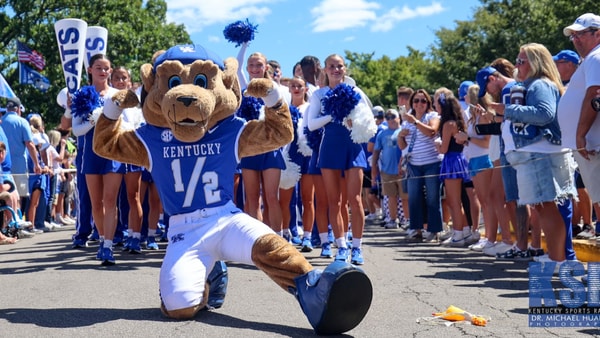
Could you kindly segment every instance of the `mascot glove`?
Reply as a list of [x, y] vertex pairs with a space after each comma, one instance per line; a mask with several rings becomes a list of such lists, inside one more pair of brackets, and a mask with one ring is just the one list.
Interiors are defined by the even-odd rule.
[[97, 108], [95, 109], [94, 109], [88, 119], [91, 124], [91, 125], [95, 126], [99, 118], [102, 113], [102, 108]]
[[268, 92], [266, 96], [262, 98], [265, 103], [266, 108], [267, 107], [272, 107], [276, 106], [279, 101], [282, 100], [282, 96], [277, 88], [273, 88]]
[[70, 108], [66, 108], [64, 113], [63, 114], [64, 117], [70, 119], [72, 118], [72, 112]]
[[119, 107], [119, 105], [111, 99], [109, 99], [105, 101], [103, 112], [106, 117], [112, 120], [118, 120], [120, 116], [122, 113], [123, 109]]

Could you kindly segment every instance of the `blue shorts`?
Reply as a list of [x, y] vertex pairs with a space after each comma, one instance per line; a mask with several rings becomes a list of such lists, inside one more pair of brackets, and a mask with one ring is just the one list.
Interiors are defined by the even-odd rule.
[[284, 159], [280, 148], [279, 150], [271, 151], [266, 153], [248, 157], [242, 158], [239, 166], [243, 169], [247, 169], [251, 170], [262, 171], [268, 169], [279, 169], [283, 170], [286, 168]]
[[49, 179], [48, 175], [44, 174], [31, 174], [30, 172], [29, 179], [29, 191], [32, 192], [37, 189], [44, 191], [48, 188], [49, 184]]
[[142, 171], [141, 180], [144, 182], [153, 183], [154, 181], [149, 171], [147, 171], [144, 167]]
[[309, 160], [309, 162], [307, 170], [307, 174], [312, 175], [321, 175], [321, 171], [317, 164], [318, 162], [319, 153], [318, 150], [313, 150], [313, 152]]
[[501, 151], [500, 157], [501, 171], [505, 193], [505, 202], [519, 201], [519, 191], [517, 183], [517, 174], [515, 169], [510, 164], [507, 160], [505, 154]]
[[489, 155], [481, 155], [483, 156], [474, 157], [469, 160], [468, 165], [469, 173], [471, 177], [475, 177], [477, 174], [486, 169], [491, 169], [493, 168], [493, 164], [490, 159]]
[[517, 181], [520, 187], [518, 201], [520, 205], [557, 201], [577, 195], [574, 180], [574, 166], [567, 153], [542, 153], [519, 151], [513, 151], [506, 154], [507, 160], [515, 167], [517, 174]]
[[341, 141], [324, 135], [319, 152], [318, 164], [319, 168], [324, 169], [346, 170], [358, 167], [363, 168], [367, 168], [366, 155], [361, 145], [355, 143], [350, 139]]
[[125, 164], [125, 173], [128, 173], [139, 172], [143, 171], [143, 167], [134, 165], [132, 164], [127, 164], [129, 163]]

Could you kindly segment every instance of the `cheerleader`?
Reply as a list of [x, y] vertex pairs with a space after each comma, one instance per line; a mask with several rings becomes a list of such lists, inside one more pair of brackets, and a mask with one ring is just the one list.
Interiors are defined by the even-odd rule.
[[[361, 194], [363, 175], [363, 169], [367, 167], [365, 153], [361, 144], [366, 142], [375, 133], [376, 128], [366, 96], [360, 89], [344, 83], [346, 73], [346, 69], [343, 58], [336, 54], [332, 54], [325, 61], [325, 86], [315, 91], [310, 100], [308, 111], [308, 128], [314, 131], [324, 126], [324, 132], [319, 151], [318, 166], [321, 170], [328, 202], [328, 213], [338, 249], [335, 260], [350, 261], [354, 264], [364, 264], [364, 259], [362, 253], [362, 238], [365, 218], [363, 210]], [[346, 233], [348, 229], [348, 223], [344, 223], [342, 210], [348, 203], [352, 212], [351, 217], [352, 231], [353, 235], [351, 257], [346, 241]]]

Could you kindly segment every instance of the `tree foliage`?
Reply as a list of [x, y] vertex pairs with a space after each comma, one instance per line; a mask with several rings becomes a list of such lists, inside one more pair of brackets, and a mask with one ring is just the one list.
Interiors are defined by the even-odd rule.
[[[123, 66], [131, 70], [134, 81], [138, 80], [140, 65], [149, 61], [155, 51], [177, 44], [191, 42], [189, 35], [183, 26], [166, 22], [167, 6], [165, 0], [113, 0], [91, 1], [69, 0], [2, 0], [0, 4], [0, 51], [0, 68], [9, 82], [18, 93], [28, 111], [40, 112], [48, 124], [53, 125], [59, 121], [62, 112], [55, 102], [56, 95], [65, 85], [54, 29], [54, 22], [64, 18], [79, 18], [87, 22], [89, 26], [101, 26], [107, 28], [109, 33], [107, 51], [108, 56], [115, 66]], [[23, 42], [43, 55], [46, 61], [46, 67], [41, 73], [49, 79], [52, 85], [47, 92], [43, 94], [32, 86], [19, 84], [16, 50], [16, 40]]]

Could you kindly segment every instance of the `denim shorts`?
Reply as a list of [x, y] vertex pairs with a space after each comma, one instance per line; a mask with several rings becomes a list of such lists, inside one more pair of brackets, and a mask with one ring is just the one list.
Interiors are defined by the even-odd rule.
[[505, 154], [501, 153], [500, 155], [501, 171], [505, 193], [505, 202], [519, 201], [519, 188], [517, 185], [517, 175], [516, 171], [512, 165], [507, 160]]
[[519, 198], [518, 202], [520, 205], [531, 204], [536, 204], [553, 201], [560, 201], [577, 195], [574, 180], [574, 162], [570, 154], [566, 153], [542, 153], [518, 151], [514, 151], [506, 154], [507, 160], [513, 165], [517, 172], [517, 181], [519, 185]]
[[483, 156], [474, 157], [469, 160], [468, 164], [469, 174], [472, 178], [485, 169], [489, 169], [493, 168], [493, 165], [490, 159], [489, 155], [481, 155]]

